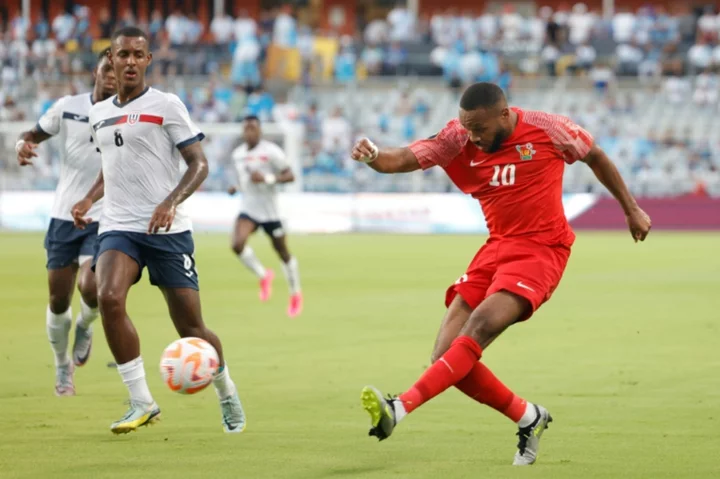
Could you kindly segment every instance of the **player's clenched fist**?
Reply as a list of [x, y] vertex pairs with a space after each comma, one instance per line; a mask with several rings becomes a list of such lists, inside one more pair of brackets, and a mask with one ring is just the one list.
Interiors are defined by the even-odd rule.
[[377, 158], [379, 150], [375, 144], [367, 138], [363, 138], [354, 145], [351, 155], [353, 160], [362, 162], [369, 163], [373, 161]]
[[175, 217], [176, 210], [176, 206], [167, 201], [163, 201], [155, 210], [148, 227], [148, 234], [155, 234], [162, 228], [164, 228], [166, 232], [169, 232]]
[[31, 165], [33, 164], [31, 158], [39, 156], [34, 151], [37, 146], [37, 144], [23, 140], [19, 140], [16, 145], [15, 148], [17, 155], [17, 159], [20, 166]]
[[638, 207], [630, 212], [626, 217], [626, 220], [632, 236], [635, 241], [644, 241], [651, 228], [651, 222], [650, 218], [643, 210]]
[[78, 202], [73, 206], [71, 210], [71, 214], [73, 218], [75, 226], [79, 229], [83, 229], [92, 222], [92, 218], [85, 216], [92, 206], [93, 204], [92, 200], [88, 198], [84, 198]]

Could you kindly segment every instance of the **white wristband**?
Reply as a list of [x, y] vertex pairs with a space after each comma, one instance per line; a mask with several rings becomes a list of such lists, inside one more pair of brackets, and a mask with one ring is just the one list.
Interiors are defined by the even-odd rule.
[[276, 183], [277, 179], [275, 175], [273, 174], [266, 174], [264, 178], [266, 184], [272, 185]]
[[15, 148], [16, 154], [19, 154], [24, 145], [25, 145], [26, 141], [22, 139], [18, 140], [15, 146]]
[[370, 157], [364, 156], [360, 158], [360, 161], [367, 164], [374, 162], [377, 159], [379, 151], [377, 146], [372, 142], [368, 139], [368, 141], [372, 149], [372, 154]]

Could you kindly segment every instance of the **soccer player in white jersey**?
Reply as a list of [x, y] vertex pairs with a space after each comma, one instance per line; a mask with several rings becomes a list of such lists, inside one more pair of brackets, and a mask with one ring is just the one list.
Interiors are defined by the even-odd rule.
[[[74, 367], [84, 365], [89, 358], [92, 342], [92, 323], [98, 316], [95, 278], [90, 266], [98, 231], [98, 222], [91, 223], [83, 231], [74, 227], [70, 210], [94, 182], [100, 170], [100, 155], [91, 135], [87, 116], [92, 105], [115, 94], [116, 90], [115, 76], [108, 60], [106, 50], [99, 55], [97, 64], [93, 73], [94, 85], [93, 92], [59, 98], [40, 119], [34, 128], [21, 134], [16, 146], [17, 160], [21, 166], [33, 165], [33, 158], [38, 156], [35, 150], [38, 144], [54, 136], [58, 136], [60, 143], [60, 176], [51, 213], [50, 224], [45, 237], [49, 292], [49, 302], [46, 313], [46, 325], [48, 337], [55, 357], [56, 372], [55, 393], [59, 396], [71, 396], [75, 394], [74, 379]], [[77, 317], [72, 359], [68, 355], [69, 334], [72, 324], [71, 304], [76, 278], [81, 302], [81, 310]], [[95, 218], [100, 207], [99, 202], [90, 213]]]
[[[110, 425], [115, 434], [133, 431], [156, 420], [161, 413], [148, 388], [137, 332], [126, 312], [126, 300], [130, 287], [140, 279], [143, 269], [147, 267], [151, 284], [158, 286], [163, 294], [176, 330], [183, 337], [200, 337], [210, 342], [219, 353], [221, 366], [213, 381], [221, 406], [223, 428], [230, 433], [243, 432], [245, 425], [245, 416], [236, 387], [230, 377], [220, 341], [205, 325], [202, 318], [191, 222], [182, 204], [204, 181], [208, 173], [208, 164], [200, 143], [204, 136], [190, 118], [186, 107], [176, 95], [161, 92], [146, 85], [145, 73], [152, 60], [147, 34], [135, 27], [124, 27], [112, 35], [109, 58], [118, 81], [118, 95], [93, 106], [89, 113], [93, 136], [102, 154], [102, 170], [85, 198], [72, 207], [76, 225], [82, 227], [90, 221], [86, 214], [97, 200], [104, 197], [96, 255], [93, 262], [98, 283], [98, 299], [106, 337], [120, 374], [130, 393], [130, 407], [124, 416]], [[181, 178], [180, 163], [183, 159], [188, 167]]]
[[[243, 137], [244, 143], [233, 151], [232, 158], [237, 170], [241, 190], [243, 207], [236, 221], [232, 239], [232, 249], [246, 267], [260, 279], [260, 299], [265, 302], [270, 298], [274, 271], [263, 266], [250, 246], [246, 244], [249, 236], [261, 227], [269, 237], [283, 264], [283, 270], [287, 279], [290, 291], [290, 298], [287, 314], [292, 318], [296, 317], [302, 312], [303, 298], [300, 286], [298, 263], [288, 250], [285, 233], [279, 215], [276, 184], [294, 182], [294, 175], [287, 161], [285, 153], [278, 145], [262, 138], [260, 120], [255, 116], [250, 116], [244, 119]], [[227, 191], [232, 195], [238, 190], [234, 185]]]

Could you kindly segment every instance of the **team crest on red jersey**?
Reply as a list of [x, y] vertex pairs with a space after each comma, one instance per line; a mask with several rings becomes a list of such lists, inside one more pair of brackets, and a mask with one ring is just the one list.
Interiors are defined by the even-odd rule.
[[140, 112], [133, 112], [128, 115], [127, 123], [132, 126], [138, 122], [140, 116]]
[[516, 145], [516, 149], [520, 155], [521, 160], [525, 161], [532, 160], [533, 156], [536, 152], [533, 147], [532, 143], [528, 143], [524, 145]]

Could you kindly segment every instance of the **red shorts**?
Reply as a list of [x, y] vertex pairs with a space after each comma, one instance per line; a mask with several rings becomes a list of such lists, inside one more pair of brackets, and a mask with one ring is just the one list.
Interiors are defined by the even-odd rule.
[[486, 298], [497, 291], [505, 290], [527, 299], [531, 305], [531, 310], [520, 320], [526, 320], [546, 301], [550, 298], [560, 281], [570, 255], [570, 248], [562, 245], [549, 246], [526, 240], [499, 240], [486, 243], [474, 257], [465, 274], [461, 277], [446, 292], [446, 308], [450, 304], [458, 293], [473, 310]]

